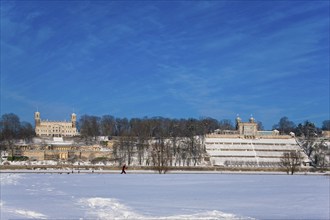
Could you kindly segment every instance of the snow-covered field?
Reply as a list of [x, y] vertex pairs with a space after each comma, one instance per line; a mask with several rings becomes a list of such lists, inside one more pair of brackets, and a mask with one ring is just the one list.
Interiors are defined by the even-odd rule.
[[165, 175], [145, 174], [127, 174], [129, 175], [88, 173], [72, 174], [57, 174], [29, 173], [25, 174], [13, 173], [0, 173], [1, 187], [1, 197], [0, 201], [1, 219], [24, 219], [28, 218], [49, 219], [229, 219], [329, 219], [329, 176], [293, 175], [211, 174], [169, 174]]

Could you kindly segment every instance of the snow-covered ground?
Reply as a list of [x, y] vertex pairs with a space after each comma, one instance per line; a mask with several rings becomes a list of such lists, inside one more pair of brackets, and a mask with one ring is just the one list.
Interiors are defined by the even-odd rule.
[[11, 173], [0, 173], [1, 187], [0, 209], [1, 213], [0, 219], [24, 219], [28, 218], [49, 219], [225, 219], [229, 220], [240, 219], [329, 219], [329, 176], [293, 175], [215, 174], [169, 174], [165, 175], [145, 174], [127, 174], [129, 175], [86, 173], [75, 174]]

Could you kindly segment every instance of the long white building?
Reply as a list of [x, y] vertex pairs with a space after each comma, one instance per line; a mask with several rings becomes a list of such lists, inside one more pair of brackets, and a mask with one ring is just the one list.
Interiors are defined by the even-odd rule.
[[294, 136], [283, 135], [279, 135], [277, 131], [265, 132], [257, 131], [257, 125], [252, 117], [248, 123], [241, 122], [239, 117], [236, 121], [237, 125], [237, 131], [218, 132], [218, 133], [208, 135], [205, 140], [206, 150], [210, 158], [211, 164], [215, 166], [232, 167], [280, 167], [281, 158], [285, 152], [294, 151], [300, 151], [303, 156], [303, 165], [309, 162], [307, 155], [302, 150], [297, 143]]

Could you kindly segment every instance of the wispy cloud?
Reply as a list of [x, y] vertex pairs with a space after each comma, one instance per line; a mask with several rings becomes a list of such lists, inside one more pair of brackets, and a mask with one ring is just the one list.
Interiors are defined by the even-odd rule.
[[[66, 112], [73, 104], [80, 113], [98, 114], [111, 113], [125, 116], [164, 115], [173, 117], [196, 116], [210, 116], [218, 118], [239, 114], [254, 114], [268, 123], [288, 112], [297, 119], [312, 115], [323, 115], [328, 109], [328, 95], [313, 97], [317, 94], [329, 94], [329, 33], [329, 3], [321, 1], [316, 4], [312, 2], [287, 2], [283, 1], [253, 2], [212, 1], [194, 2], [111, 2], [66, 2], [24, 3], [11, 1], [1, 4], [1, 72], [2, 98], [6, 99], [7, 109], [16, 109], [18, 105], [25, 106], [32, 111], [32, 105], [58, 106]], [[299, 109], [307, 109], [305, 114]]]

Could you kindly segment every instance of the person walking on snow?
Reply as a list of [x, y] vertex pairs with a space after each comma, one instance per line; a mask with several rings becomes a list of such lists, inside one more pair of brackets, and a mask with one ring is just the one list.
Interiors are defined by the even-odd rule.
[[126, 164], [124, 164], [122, 168], [122, 170], [121, 174], [126, 174], [125, 170], [126, 168]]

